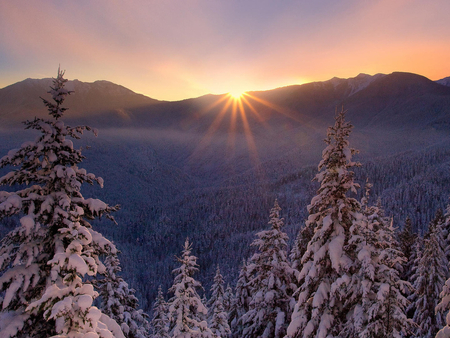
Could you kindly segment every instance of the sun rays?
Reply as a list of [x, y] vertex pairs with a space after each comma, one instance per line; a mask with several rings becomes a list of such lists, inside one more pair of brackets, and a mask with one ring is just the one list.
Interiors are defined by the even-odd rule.
[[245, 96], [245, 92], [240, 91], [236, 90], [232, 91], [231, 90], [228, 94], [230, 97], [236, 100], [240, 100], [243, 96], [244, 94]]
[[255, 167], [261, 165], [257, 141], [260, 137], [255, 137], [255, 133], [263, 133], [271, 130], [268, 120], [278, 114], [300, 123], [299, 113], [270, 102], [262, 95], [258, 93], [253, 93], [234, 91], [226, 94], [220, 95], [214, 100], [204, 109], [198, 113], [208, 121], [207, 128], [196, 148], [190, 157], [190, 161], [196, 161], [204, 157], [209, 150], [209, 146], [214, 142], [219, 142], [223, 143], [224, 150], [223, 157], [226, 163], [232, 158], [245, 156], [243, 152], [248, 151], [248, 158]]

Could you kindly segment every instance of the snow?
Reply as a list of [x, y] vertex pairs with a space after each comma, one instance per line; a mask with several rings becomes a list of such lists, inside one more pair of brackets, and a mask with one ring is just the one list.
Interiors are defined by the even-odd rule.
[[18, 195], [14, 194], [10, 194], [5, 201], [0, 204], [0, 211], [11, 212], [15, 209], [18, 209], [22, 207], [22, 200]]
[[106, 209], [107, 207], [106, 203], [98, 199], [94, 199], [90, 198], [85, 200], [87, 205], [89, 209], [93, 214], [97, 214], [101, 211]]
[[7, 290], [6, 290], [3, 301], [3, 306], [2, 308], [3, 310], [7, 308], [11, 301], [16, 295], [16, 293], [22, 285], [24, 278], [22, 275], [17, 275], [11, 283]]
[[313, 307], [319, 307], [329, 298], [328, 296], [330, 291], [330, 287], [328, 283], [329, 282], [321, 282], [314, 296], [313, 301], [312, 303]]
[[30, 236], [30, 232], [33, 228], [35, 224], [35, 222], [32, 216], [27, 216], [29, 215], [22, 217], [20, 220], [21, 225], [24, 227], [26, 236]]
[[377, 297], [378, 301], [383, 302], [386, 297], [389, 293], [390, 287], [388, 284], [384, 283], [379, 286], [379, 290], [377, 294]]
[[91, 296], [89, 295], [82, 295], [77, 298], [77, 304], [84, 313], [92, 304], [93, 300]]
[[329, 253], [332, 266], [336, 271], [340, 271], [343, 262], [342, 258], [343, 254], [343, 247], [345, 240], [345, 235], [342, 233], [340, 233], [341, 228], [339, 226], [339, 229], [337, 229], [338, 235], [337, 235], [330, 241], [329, 246]]
[[25, 314], [20, 311], [8, 311], [0, 313], [0, 337], [5, 338], [15, 337], [18, 331], [22, 329], [29, 315]]
[[103, 323], [107, 329], [113, 333], [114, 337], [115, 338], [125, 338], [125, 337], [120, 327], [116, 322], [106, 315], [105, 314], [101, 314], [100, 319], [100, 323]]

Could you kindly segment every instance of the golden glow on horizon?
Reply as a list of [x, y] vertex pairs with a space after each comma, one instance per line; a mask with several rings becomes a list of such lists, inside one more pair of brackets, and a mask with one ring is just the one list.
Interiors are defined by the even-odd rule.
[[242, 91], [234, 90], [236, 91], [230, 91], [228, 94], [229, 96], [235, 100], [240, 100], [243, 96], [246, 93]]

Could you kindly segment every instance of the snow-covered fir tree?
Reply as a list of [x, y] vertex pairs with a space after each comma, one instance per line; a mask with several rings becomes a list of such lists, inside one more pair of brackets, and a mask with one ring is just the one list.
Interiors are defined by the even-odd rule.
[[173, 286], [168, 290], [175, 295], [168, 301], [169, 336], [172, 338], [212, 338], [213, 334], [204, 319], [207, 314], [207, 310], [196, 290], [201, 287], [201, 284], [193, 278], [194, 273], [198, 271], [198, 266], [196, 262], [197, 258], [191, 254], [191, 245], [188, 239], [186, 239], [181, 257], [177, 259], [181, 266], [173, 270], [175, 276]]
[[356, 193], [359, 186], [354, 180], [354, 174], [350, 169], [358, 164], [351, 159], [357, 151], [349, 147], [348, 137], [353, 126], [345, 120], [345, 112], [341, 111], [335, 118], [334, 126], [328, 128], [327, 137], [325, 141], [327, 145], [322, 154], [323, 158], [318, 167], [320, 172], [316, 175], [316, 179], [320, 184], [320, 188], [308, 207], [309, 216], [306, 222], [306, 227], [314, 228], [315, 232], [302, 259], [302, 269], [299, 275], [300, 288], [297, 292], [298, 298], [287, 333], [287, 337], [339, 337], [346, 321], [350, 308], [346, 307], [346, 286], [355, 267], [355, 247], [347, 244], [351, 235], [351, 228], [355, 222], [360, 222], [363, 216], [360, 212], [360, 204], [356, 199], [346, 196], [350, 191]]
[[439, 311], [435, 313], [435, 309], [439, 301], [439, 296], [443, 289], [448, 271], [448, 263], [445, 256], [443, 247], [444, 243], [442, 228], [443, 218], [438, 214], [435, 220], [430, 223], [428, 231], [424, 239], [424, 247], [421, 255], [418, 260], [418, 266], [416, 272], [414, 290], [415, 288], [415, 311], [413, 319], [418, 325], [416, 336], [426, 338], [434, 337], [438, 331], [445, 325], [445, 319], [443, 313]]
[[344, 301], [343, 307], [347, 313], [347, 320], [341, 323], [341, 328], [340, 335], [347, 337], [357, 337], [361, 332], [366, 336], [367, 327], [369, 323], [369, 316], [368, 309], [372, 306], [371, 301], [375, 292], [375, 276], [378, 265], [377, 259], [378, 253], [375, 244], [375, 232], [374, 225], [377, 227], [378, 223], [369, 221], [368, 214], [370, 213], [368, 205], [369, 189], [371, 186], [367, 181], [366, 186], [366, 194], [361, 203], [361, 211], [363, 211], [360, 221], [354, 221], [350, 227], [351, 236], [349, 236], [348, 247], [352, 248], [357, 258], [353, 263], [353, 270], [348, 273], [345, 277], [346, 280], [341, 283], [346, 287], [347, 296]]
[[270, 221], [271, 229], [259, 232], [256, 239], [251, 245], [258, 247], [258, 252], [254, 254], [248, 267], [250, 274], [250, 285], [252, 296], [248, 312], [242, 316], [243, 329], [242, 334], [242, 338], [252, 338], [261, 337], [265, 338], [274, 337], [284, 337], [290, 320], [292, 301], [292, 295], [296, 287], [293, 281], [294, 277], [294, 273], [288, 260], [287, 244], [288, 238], [287, 234], [282, 231], [283, 220], [280, 216], [280, 208], [276, 200], [274, 206], [270, 212]]
[[101, 297], [101, 302], [100, 307], [101, 311], [117, 322], [120, 326], [126, 338], [145, 338], [149, 337], [150, 324], [147, 319], [148, 316], [139, 307], [138, 299], [136, 298], [134, 289], [130, 289], [127, 283], [118, 274], [121, 270], [119, 260], [116, 254], [111, 254], [104, 260], [105, 270], [105, 275], [103, 279], [94, 280], [93, 282], [98, 290]]
[[[447, 260], [450, 262], [450, 203], [446, 208], [445, 212], [443, 217], [444, 219], [442, 227], [443, 231], [443, 235], [445, 240], [445, 252]], [[449, 273], [450, 275], [450, 270]]]
[[406, 317], [406, 308], [408, 302], [404, 295], [410, 287], [409, 283], [402, 280], [399, 275], [404, 258], [402, 252], [398, 250], [398, 244], [395, 238], [395, 230], [389, 220], [385, 218], [379, 202], [377, 206], [368, 206], [368, 199], [370, 184], [366, 184], [366, 196], [362, 202], [364, 218], [362, 222], [355, 222], [352, 228], [353, 237], [349, 241], [351, 245], [356, 245], [357, 258], [356, 262], [357, 268], [351, 277], [352, 282], [348, 286], [348, 302], [354, 302], [352, 311], [350, 311], [352, 318], [344, 327], [348, 330], [344, 335], [348, 337], [402, 337], [410, 333], [414, 323]]
[[410, 281], [413, 271], [414, 264], [415, 258], [415, 245], [417, 238], [417, 234], [413, 232], [412, 223], [411, 218], [407, 217], [404, 224], [403, 228], [399, 234], [398, 237], [400, 248], [405, 258], [405, 262], [403, 265], [403, 270], [401, 275], [401, 279], [406, 281]]
[[415, 305], [418, 298], [418, 294], [414, 288], [417, 280], [419, 276], [418, 269], [422, 255], [424, 243], [424, 239], [418, 235], [414, 244], [412, 255], [411, 259], [413, 263], [411, 267], [411, 274], [408, 281], [412, 286], [412, 291], [407, 297], [409, 304], [407, 308], [407, 318], [413, 318], [416, 311]]
[[385, 222], [382, 227], [377, 231], [376, 236], [380, 244], [379, 248], [379, 264], [376, 276], [376, 284], [377, 288], [376, 301], [374, 301], [369, 309], [369, 328], [368, 332], [375, 333], [367, 337], [393, 337], [398, 338], [406, 336], [411, 333], [414, 326], [413, 321], [407, 318], [406, 309], [409, 303], [405, 296], [413, 290], [410, 283], [401, 279], [399, 269], [405, 261], [403, 254], [398, 249], [398, 245], [395, 239], [395, 230], [390, 221], [389, 226]]
[[153, 317], [151, 322], [152, 332], [151, 338], [169, 338], [168, 329], [168, 307], [163, 294], [161, 286], [159, 286], [158, 291], [157, 297], [153, 306]]
[[307, 249], [307, 245], [313, 236], [315, 230], [310, 226], [304, 227], [299, 231], [293, 247], [291, 251], [290, 258], [291, 263], [296, 275], [296, 282], [298, 279], [298, 275], [302, 268], [301, 260], [303, 256]]
[[227, 287], [224, 294], [223, 301], [224, 309], [227, 314], [229, 314], [231, 310], [233, 302], [234, 302], [234, 295], [233, 290], [229, 284], [227, 284]]
[[228, 322], [228, 314], [225, 310], [224, 305], [224, 299], [225, 293], [223, 276], [221, 275], [219, 266], [217, 266], [216, 273], [214, 278], [214, 282], [211, 288], [211, 297], [208, 304], [208, 324], [215, 337], [220, 337], [225, 338], [229, 336], [231, 332]]
[[250, 277], [248, 269], [248, 264], [244, 259], [239, 274], [235, 289], [235, 296], [229, 312], [229, 322], [231, 323], [232, 337], [237, 338], [242, 337], [242, 332], [243, 328], [242, 323], [242, 316], [249, 311], [250, 304], [251, 300]]
[[223, 304], [223, 298], [225, 293], [224, 284], [224, 280], [222, 275], [220, 272], [220, 267], [217, 265], [216, 271], [211, 288], [211, 296], [207, 304], [208, 310], [208, 320], [210, 320], [211, 319], [214, 312], [212, 308], [217, 300], [220, 298], [222, 299], [222, 306]]
[[19, 186], [19, 190], [12, 192], [0, 191], [0, 217], [19, 215], [21, 224], [2, 240], [0, 250], [0, 291], [4, 294], [0, 319], [0, 337], [71, 337], [123, 337], [120, 327], [92, 304], [97, 293], [87, 279], [103, 272], [104, 267], [98, 256], [116, 252], [114, 245], [93, 229], [88, 221], [103, 216], [111, 218], [110, 213], [117, 209], [97, 199], [83, 197], [80, 191], [83, 183], [103, 185], [103, 180], [77, 166], [84, 158], [80, 149], [74, 149], [72, 139], [79, 139], [84, 131], [91, 131], [89, 126], [69, 127], [61, 119], [66, 109], [62, 105], [69, 92], [64, 88], [66, 80], [63, 72], [58, 69], [58, 74], [49, 92], [52, 96], [53, 102], [43, 99], [51, 117], [47, 120], [36, 118], [32, 121], [25, 122], [26, 128], [37, 130], [41, 134], [33, 141], [23, 143], [19, 149], [12, 150], [0, 160], [0, 168], [12, 166], [17, 168], [0, 178], [0, 185]]
[[440, 294], [440, 301], [436, 307], [434, 311], [445, 319], [445, 326], [438, 331], [436, 338], [450, 338], [450, 311], [449, 313], [450, 307], [450, 277], [445, 283], [442, 291]]
[[[435, 310], [435, 312], [440, 314], [445, 320], [445, 326], [440, 330], [436, 336], [436, 338], [450, 338], [450, 317], [449, 313], [450, 307], [450, 278], [448, 278], [444, 285], [442, 290], [440, 294], [440, 301]], [[450, 254], [450, 203], [446, 209], [444, 217], [443, 230], [444, 239], [446, 239], [445, 243], [446, 247], [445, 249], [446, 259], [449, 260]]]

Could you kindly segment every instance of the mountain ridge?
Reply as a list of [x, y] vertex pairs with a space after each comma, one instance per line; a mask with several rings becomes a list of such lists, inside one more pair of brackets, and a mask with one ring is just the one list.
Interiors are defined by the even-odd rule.
[[[157, 104], [163, 102], [148, 97], [144, 95], [135, 93], [126, 87], [103, 80], [92, 82], [82, 82], [78, 80], [71, 80], [66, 83], [66, 88], [74, 92], [66, 99], [66, 104], [71, 107], [70, 114], [78, 117], [91, 114], [97, 114], [104, 111], [110, 111], [120, 115], [126, 116], [130, 109]], [[4, 124], [11, 124], [36, 117], [45, 117], [47, 112], [39, 97], [49, 98], [47, 93], [52, 83], [52, 78], [36, 79], [28, 78], [24, 80], [0, 89], [0, 121]]]

